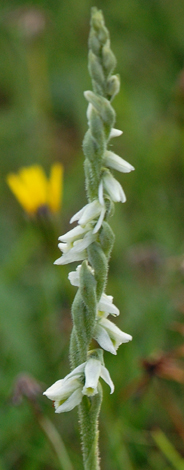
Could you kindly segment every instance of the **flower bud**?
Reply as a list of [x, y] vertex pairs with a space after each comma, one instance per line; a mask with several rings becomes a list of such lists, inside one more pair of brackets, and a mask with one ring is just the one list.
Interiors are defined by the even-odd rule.
[[116, 65], [116, 59], [113, 53], [108, 45], [104, 45], [102, 49], [102, 58], [103, 64], [108, 76], [113, 71]]
[[104, 79], [105, 81], [103, 70], [101, 65], [96, 55], [90, 50], [89, 52], [88, 59], [89, 57], [88, 67], [90, 75], [95, 82], [95, 88], [97, 88], [100, 93], [102, 93], [104, 88]]
[[101, 245], [106, 256], [109, 257], [113, 247], [115, 237], [113, 232], [110, 226], [107, 222], [104, 221], [102, 227], [101, 231], [99, 236]]
[[108, 95], [112, 97], [110, 98], [113, 99], [115, 95], [119, 93], [120, 87], [120, 80], [119, 75], [112, 75], [107, 81], [107, 85], [106, 90]]
[[84, 92], [84, 95], [88, 102], [90, 102], [98, 112], [104, 122], [108, 127], [110, 133], [110, 131], [114, 124], [115, 120], [115, 112], [114, 110], [107, 99], [101, 96], [96, 95], [96, 94], [89, 90]]
[[100, 52], [101, 45], [99, 40], [95, 31], [93, 30], [90, 35], [89, 38], [89, 49], [91, 49], [94, 54], [98, 56]]

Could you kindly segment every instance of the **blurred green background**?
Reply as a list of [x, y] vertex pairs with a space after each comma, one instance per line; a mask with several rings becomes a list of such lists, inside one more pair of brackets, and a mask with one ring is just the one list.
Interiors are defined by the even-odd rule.
[[[82, 141], [86, 128], [86, 103], [82, 91], [92, 88], [87, 68], [87, 43], [89, 30], [90, 8], [95, 5], [90, 0], [0, 1], [0, 132], [1, 148], [0, 171], [0, 243], [1, 278], [0, 287], [0, 396], [0, 470], [69, 470], [62, 451], [60, 457], [53, 447], [57, 440], [54, 429], [49, 432], [51, 421], [62, 438], [73, 467], [77, 470], [82, 468], [77, 411], [55, 416], [51, 402], [42, 396], [42, 391], [58, 379], [64, 377], [69, 371], [68, 352], [71, 327], [70, 307], [75, 293], [66, 276], [75, 266], [53, 267], [53, 261], [60, 256], [57, 246], [57, 237], [69, 230], [69, 218], [85, 204]], [[105, 352], [105, 363], [115, 384], [115, 393], [110, 397], [108, 387], [104, 386], [104, 399], [100, 419], [101, 470], [163, 470], [184, 468], [184, 410], [183, 397], [184, 369], [183, 365], [184, 303], [183, 277], [184, 273], [184, 240], [183, 233], [184, 211], [184, 5], [183, 0], [152, 0], [106, 1], [96, 1], [96, 6], [102, 9], [110, 32], [112, 49], [117, 58], [117, 71], [121, 77], [121, 90], [113, 103], [117, 116], [117, 129], [123, 129], [123, 136], [113, 141], [113, 150], [136, 167], [136, 171], [129, 175], [117, 175], [127, 195], [126, 205], [117, 204], [111, 224], [117, 237], [111, 259], [107, 294], [113, 295], [121, 314], [116, 323], [124, 331], [133, 335], [133, 342], [120, 347], [116, 358]], [[52, 164], [58, 160], [64, 167], [63, 201], [60, 213], [51, 220], [29, 220], [6, 184], [7, 174], [38, 162], [48, 174]]]

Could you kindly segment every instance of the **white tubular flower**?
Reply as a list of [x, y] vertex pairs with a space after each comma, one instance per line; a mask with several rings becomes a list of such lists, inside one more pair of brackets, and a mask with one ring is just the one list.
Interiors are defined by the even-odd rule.
[[[79, 276], [80, 278], [80, 273], [81, 265], [78, 265], [76, 269], [76, 271], [73, 271], [68, 274], [68, 278], [71, 284], [72, 285], [78, 287], [79, 287], [80, 283]], [[91, 268], [88, 264], [88, 268], [90, 269], [92, 274], [94, 275], [94, 272], [93, 268]]]
[[56, 413], [66, 412], [71, 410], [81, 402], [83, 396], [82, 393], [83, 384], [82, 383], [81, 378], [83, 375], [85, 366], [85, 362], [75, 369], [63, 379], [57, 381], [43, 393], [45, 395], [54, 402], [55, 410]]
[[119, 313], [119, 309], [113, 304], [113, 297], [104, 293], [103, 293], [98, 304], [98, 315], [99, 317], [103, 316], [106, 317], [110, 314], [112, 314], [114, 316], [118, 316], [120, 312]]
[[71, 218], [70, 223], [72, 223], [76, 221], [82, 226], [84, 226], [96, 218], [101, 214], [102, 209], [101, 205], [97, 199], [86, 205]]
[[72, 271], [68, 274], [68, 278], [71, 284], [72, 285], [76, 287], [79, 287], [80, 283], [79, 281], [79, 277], [80, 273], [81, 265], [78, 265], [76, 269], [76, 271]]
[[70, 263], [76, 261], [80, 261], [86, 258], [87, 258], [87, 252], [86, 250], [88, 246], [96, 240], [96, 234], [93, 234], [91, 230], [85, 234], [84, 238], [80, 239], [74, 241], [72, 246], [71, 241], [69, 242], [71, 243], [59, 243], [58, 246], [59, 248], [63, 253], [64, 254], [53, 263], [57, 265], [62, 265]]
[[121, 344], [132, 340], [132, 336], [123, 332], [113, 323], [107, 319], [107, 315], [111, 314], [115, 316], [119, 315], [119, 310], [113, 303], [113, 297], [107, 295], [103, 293], [97, 307], [97, 324], [96, 324], [93, 336], [94, 338], [104, 350], [106, 350], [116, 355], [116, 351]]
[[114, 389], [114, 385], [110, 377], [108, 370], [102, 365], [100, 361], [94, 358], [90, 358], [86, 363], [85, 370], [85, 384], [82, 390], [83, 395], [87, 395], [89, 397], [94, 395], [98, 393], [97, 386], [98, 388], [98, 382], [100, 377], [108, 384], [111, 390], [111, 394], [113, 393]]
[[74, 228], [66, 233], [67, 234], [62, 235], [57, 239], [61, 241], [72, 245], [77, 240], [82, 238], [86, 233], [90, 231], [91, 227], [88, 223], [85, 227], [80, 227], [82, 226], [78, 225]]
[[115, 325], [105, 317], [101, 317], [97, 322], [94, 332], [93, 337], [103, 349], [110, 352], [115, 355], [117, 354], [117, 350], [119, 346], [123, 343], [124, 343], [128, 342], [132, 340], [132, 336], [123, 332]]
[[103, 181], [104, 189], [106, 190], [113, 202], [120, 202], [124, 203], [126, 201], [126, 197], [122, 187], [118, 181], [113, 177], [111, 173], [106, 171], [103, 176]]
[[113, 128], [112, 128], [110, 132], [109, 139], [120, 136], [123, 134], [123, 131]]
[[43, 393], [45, 395], [54, 402], [55, 410], [56, 413], [66, 412], [72, 410], [75, 406], [79, 405], [82, 400], [83, 396], [86, 395], [89, 397], [93, 396], [98, 393], [97, 387], [100, 376], [109, 386], [112, 394], [114, 390], [114, 386], [109, 374], [108, 370], [104, 367], [98, 359], [90, 358], [88, 360], [76, 368], [69, 374], [63, 379], [57, 381]]
[[104, 162], [106, 166], [114, 169], [121, 172], [128, 173], [134, 170], [134, 167], [126, 161], [119, 156], [115, 154], [116, 153], [110, 151], [106, 151], [105, 156]]
[[99, 196], [99, 200], [95, 200], [91, 202], [86, 205], [71, 218], [70, 223], [72, 223], [78, 220], [78, 224], [84, 227], [91, 222], [95, 222], [95, 219], [99, 218], [98, 219], [98, 220], [95, 227], [94, 228], [93, 233], [97, 233], [101, 226], [105, 215], [106, 209], [103, 198]]

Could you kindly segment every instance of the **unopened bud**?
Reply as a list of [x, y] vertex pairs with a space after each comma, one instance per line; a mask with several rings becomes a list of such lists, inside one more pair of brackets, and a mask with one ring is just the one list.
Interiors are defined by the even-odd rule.
[[94, 107], [97, 111], [106, 125], [107, 127], [108, 125], [109, 129], [113, 127], [115, 119], [115, 114], [114, 110], [111, 105], [107, 99], [101, 96], [97, 96], [96, 94], [89, 90], [84, 92], [84, 95], [88, 102], [90, 102]]
[[101, 91], [103, 91], [104, 85], [104, 75], [102, 67], [97, 57], [92, 51], [89, 51], [89, 64], [88, 66], [90, 75], [97, 85], [101, 85], [100, 86]]
[[110, 98], [113, 99], [116, 94], [119, 93], [120, 87], [120, 80], [119, 75], [112, 75], [107, 81], [107, 88], [106, 90], [108, 95], [112, 97]]
[[92, 29], [92, 31], [89, 37], [89, 49], [91, 49], [94, 54], [98, 56], [100, 51], [101, 45], [96, 33]]
[[102, 55], [103, 65], [108, 75], [113, 72], [114, 69], [116, 65], [116, 59], [113, 53], [108, 45], [104, 45], [102, 49]]

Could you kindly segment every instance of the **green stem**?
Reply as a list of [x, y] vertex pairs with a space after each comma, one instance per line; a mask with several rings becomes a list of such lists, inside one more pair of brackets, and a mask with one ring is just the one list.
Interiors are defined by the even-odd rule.
[[99, 393], [90, 399], [85, 396], [82, 402], [79, 406], [79, 415], [81, 431], [83, 456], [84, 468], [86, 470], [100, 470], [99, 457], [99, 449], [98, 442], [99, 438], [98, 423], [98, 418], [101, 406], [102, 398], [102, 389], [99, 385]]

